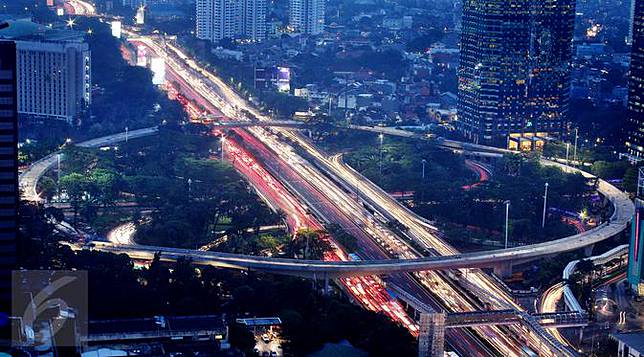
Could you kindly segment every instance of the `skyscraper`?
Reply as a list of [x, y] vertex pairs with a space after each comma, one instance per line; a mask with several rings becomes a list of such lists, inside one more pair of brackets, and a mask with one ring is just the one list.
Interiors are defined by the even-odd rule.
[[630, 126], [627, 140], [625, 144], [628, 152], [636, 160], [644, 159], [644, 0], [634, 0], [633, 17], [632, 43], [629, 74], [628, 79], [628, 102], [627, 106], [628, 114], [628, 119]]
[[458, 128], [467, 139], [479, 143], [505, 145], [510, 134], [538, 136], [561, 135], [566, 128], [569, 102], [570, 74], [575, 8], [575, 0], [548, 0], [529, 2], [505, 0], [464, 0], [458, 86]]
[[266, 38], [266, 0], [197, 0], [196, 5], [196, 32], [198, 38], [211, 41], [218, 41], [225, 38], [234, 39], [248, 39], [254, 41], [260, 41]]
[[325, 12], [325, 0], [290, 0], [289, 6], [289, 25], [293, 31], [306, 34], [315, 35], [321, 34], [324, 30]]
[[18, 188], [17, 131], [17, 82], [16, 59], [16, 44], [8, 41], [0, 41], [0, 313], [9, 313], [10, 300], [11, 272], [16, 262], [16, 252], [18, 225], [18, 209], [19, 193]]

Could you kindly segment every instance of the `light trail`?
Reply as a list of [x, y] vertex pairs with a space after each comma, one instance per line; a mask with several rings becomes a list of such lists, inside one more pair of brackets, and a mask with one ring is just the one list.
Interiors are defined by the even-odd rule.
[[96, 12], [95, 6], [89, 2], [81, 0], [66, 0], [65, 3], [67, 9], [71, 9], [71, 11], [68, 10], [70, 15], [89, 16], [95, 16]]
[[[297, 155], [291, 147], [278, 140], [276, 136], [261, 128], [251, 128], [247, 130], [277, 153], [279, 157], [285, 159], [298, 173], [315, 187], [323, 188], [325, 196], [346, 214], [360, 222], [373, 225], [373, 229], [366, 229], [369, 233], [374, 234], [383, 241], [389, 241], [393, 240], [393, 235], [382, 234], [387, 230], [373, 221], [361, 206], [357, 208], [349, 196], [335, 185], [329, 183], [328, 179], [312, 168], [307, 162]], [[166, 65], [191, 84], [191, 89], [197, 92], [228, 117], [239, 118], [240, 107], [244, 109], [260, 120], [270, 120], [250, 106], [217, 77], [202, 69], [182, 52], [171, 44], [166, 43], [166, 47], [170, 49], [192, 69], [184, 69], [170, 57], [166, 55]], [[449, 284], [439, 277], [436, 272], [417, 273], [421, 276], [421, 282], [426, 286], [430, 285], [436, 295], [440, 296], [450, 311], [472, 311], [476, 309], [469, 303]], [[497, 330], [498, 337], [488, 342], [506, 354], [519, 354], [516, 341], [511, 340]], [[219, 96], [200, 79], [192, 78], [192, 71], [201, 74], [216, 85], [216, 91], [224, 95], [226, 100]], [[158, 54], [166, 54], [161, 45], [157, 44], [149, 38], [138, 38], [135, 40], [143, 42]], [[293, 135], [290, 131], [276, 128], [276, 132], [286, 136]], [[483, 331], [483, 336], [490, 335], [489, 329], [498, 330], [498, 328], [478, 328]], [[325, 160], [316, 150], [308, 150], [314, 154]]]
[[[306, 211], [296, 199], [288, 191], [285, 187], [272, 176], [244, 149], [232, 138], [227, 138], [223, 143], [225, 157], [249, 182], [268, 203], [276, 206], [286, 213], [287, 225], [293, 237], [300, 230], [306, 228], [317, 230], [324, 230], [323, 226], [311, 216]], [[383, 313], [391, 319], [403, 325], [415, 336], [418, 332], [418, 327], [409, 317], [400, 303], [389, 295], [374, 276], [364, 276], [360, 277], [339, 278], [340, 287], [351, 296], [354, 301], [371, 311]], [[177, 100], [181, 103], [191, 119], [197, 121], [204, 114], [197, 110], [191, 102], [185, 99], [172, 85], [166, 84], [165, 88], [169, 96]], [[322, 238], [328, 240], [333, 250], [324, 256], [325, 261], [348, 261], [347, 254], [328, 236]], [[217, 136], [222, 136], [222, 132], [215, 132]]]

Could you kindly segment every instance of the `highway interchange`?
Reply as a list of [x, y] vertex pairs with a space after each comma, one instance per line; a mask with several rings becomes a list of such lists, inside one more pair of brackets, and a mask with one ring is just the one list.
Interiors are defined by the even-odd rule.
[[[150, 259], [154, 253], [161, 252], [163, 259], [170, 260], [189, 255], [196, 263], [241, 269], [253, 269], [285, 274], [335, 278], [342, 277], [345, 290], [365, 290], [360, 280], [346, 283], [348, 277], [367, 277], [369, 284], [378, 291], [379, 281], [374, 275], [387, 274], [389, 282], [430, 303], [436, 310], [457, 311], [474, 311], [487, 308], [523, 310], [496, 280], [476, 268], [526, 260], [576, 249], [601, 241], [624, 230], [634, 210], [628, 197], [607, 182], [599, 180], [599, 191], [613, 203], [615, 209], [610, 225], [605, 224], [582, 234], [540, 244], [495, 251], [461, 254], [438, 236], [435, 228], [396, 201], [377, 186], [343, 163], [340, 156], [327, 157], [297, 132], [289, 129], [252, 127], [234, 130], [253, 151], [257, 161], [232, 139], [222, 139], [227, 159], [243, 174], [266, 200], [287, 213], [287, 222], [292, 231], [302, 227], [321, 228], [320, 221], [336, 222], [359, 238], [363, 260], [348, 260], [342, 252], [325, 261], [309, 261], [245, 256], [158, 247], [123, 245], [95, 242], [95, 249], [127, 254], [136, 259]], [[172, 43], [159, 37], [142, 36], [126, 31], [132, 42], [146, 45], [153, 53], [165, 59], [170, 76], [184, 84], [178, 91], [213, 112], [219, 112], [234, 121], [249, 120], [247, 112], [259, 121], [271, 121], [216, 76], [203, 68]], [[522, 342], [543, 355], [564, 355], [570, 353], [535, 331], [526, 331], [519, 326], [464, 329], [447, 335], [451, 345], [461, 352], [471, 352], [476, 348], [478, 355], [520, 355]], [[43, 159], [20, 177], [27, 196], [37, 199], [36, 182], [45, 170], [55, 165], [57, 157]], [[397, 220], [408, 229], [403, 238], [390, 230], [371, 212], [375, 209], [382, 218]], [[393, 317], [415, 332], [418, 328], [396, 312]], [[419, 246], [434, 254], [426, 258], [413, 247]], [[385, 296], [378, 295], [377, 302], [391, 308]], [[547, 165], [561, 165], [545, 160]], [[373, 310], [387, 311], [381, 306]]]

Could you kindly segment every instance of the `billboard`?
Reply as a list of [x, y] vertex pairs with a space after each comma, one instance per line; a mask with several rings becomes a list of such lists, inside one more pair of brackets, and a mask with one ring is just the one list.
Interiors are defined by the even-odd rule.
[[275, 80], [275, 81], [278, 91], [283, 92], [289, 92], [290, 90], [290, 68], [286, 67], [277, 67], [276, 71]]
[[113, 21], [112, 20], [111, 25], [112, 36], [120, 39], [121, 37], [122, 29], [122, 25], [121, 21]]
[[165, 68], [165, 62], [163, 58], [156, 58], [156, 57], [151, 59], [150, 67], [152, 72], [153, 72], [153, 76], [152, 81], [154, 85], [162, 85], [165, 81], [165, 77], [166, 73]]
[[644, 207], [642, 207], [642, 201], [636, 200], [637, 206], [631, 227], [631, 234], [629, 248], [629, 257], [627, 271], [627, 279], [633, 290], [638, 291], [638, 287], [641, 283], [643, 266], [642, 261], [642, 254], [644, 254], [644, 234], [642, 224], [644, 220]]

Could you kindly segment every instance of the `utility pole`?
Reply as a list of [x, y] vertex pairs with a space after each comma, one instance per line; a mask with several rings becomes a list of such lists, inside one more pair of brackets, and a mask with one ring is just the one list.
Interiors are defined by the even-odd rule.
[[506, 207], [505, 214], [505, 241], [504, 248], [507, 249], [508, 247], [509, 226], [509, 212], [510, 200], [507, 200], [503, 203], [505, 203], [505, 209]]
[[546, 227], [545, 226], [546, 213], [547, 205], [548, 185], [549, 186], [547, 182], [545, 184], [545, 190], [543, 198], [544, 198], [543, 205], [542, 225], [542, 228]]

